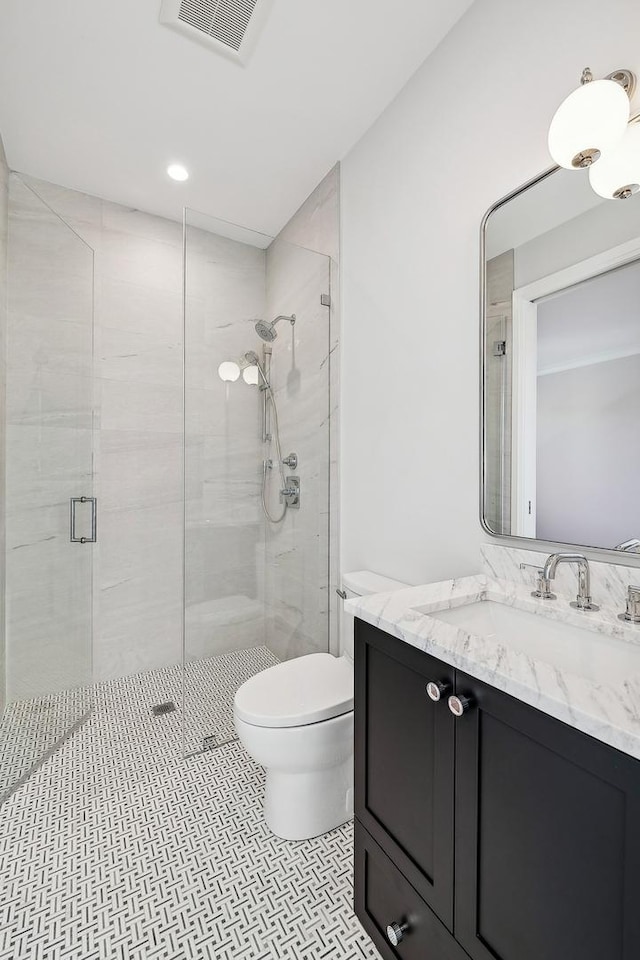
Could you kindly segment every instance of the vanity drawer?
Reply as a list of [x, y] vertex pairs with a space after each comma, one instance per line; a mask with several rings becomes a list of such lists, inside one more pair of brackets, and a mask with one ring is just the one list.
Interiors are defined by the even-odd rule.
[[[355, 902], [357, 916], [385, 960], [466, 960], [467, 956], [448, 931], [360, 823], [355, 820]], [[394, 923], [407, 926], [397, 946], [393, 947], [387, 936], [387, 926]]]

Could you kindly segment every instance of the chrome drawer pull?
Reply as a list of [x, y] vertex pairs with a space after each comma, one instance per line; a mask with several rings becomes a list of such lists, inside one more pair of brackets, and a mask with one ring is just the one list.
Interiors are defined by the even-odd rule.
[[386, 931], [387, 937], [390, 943], [394, 946], [398, 946], [404, 938], [405, 933], [410, 929], [408, 923], [400, 924], [393, 922], [387, 926]]

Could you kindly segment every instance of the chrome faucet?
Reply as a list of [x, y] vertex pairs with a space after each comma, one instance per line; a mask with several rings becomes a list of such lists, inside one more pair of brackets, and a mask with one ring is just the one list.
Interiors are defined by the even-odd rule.
[[590, 591], [590, 571], [588, 561], [583, 555], [571, 553], [555, 553], [548, 557], [543, 568], [542, 579], [548, 582], [554, 579], [558, 565], [562, 563], [575, 563], [578, 567], [578, 593], [575, 601], [571, 602], [569, 606], [582, 611], [596, 611], [600, 608], [592, 602]]

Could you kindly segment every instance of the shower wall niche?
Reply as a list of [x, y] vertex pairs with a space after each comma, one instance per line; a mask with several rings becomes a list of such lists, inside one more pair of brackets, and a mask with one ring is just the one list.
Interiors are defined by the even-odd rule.
[[[230, 696], [244, 678], [279, 660], [329, 649], [329, 440], [331, 317], [331, 258], [282, 239], [274, 239], [187, 211], [185, 229], [185, 622], [184, 645], [185, 683], [185, 748], [188, 753], [233, 737]], [[275, 340], [266, 343], [255, 330], [257, 320], [270, 321], [280, 315], [295, 316], [295, 322], [278, 321]], [[285, 509], [280, 493], [293, 476], [300, 481], [300, 506]], [[279, 460], [295, 453], [298, 466], [279, 466]], [[226, 680], [215, 693], [221, 669]], [[275, 440], [279, 428], [280, 451]]]

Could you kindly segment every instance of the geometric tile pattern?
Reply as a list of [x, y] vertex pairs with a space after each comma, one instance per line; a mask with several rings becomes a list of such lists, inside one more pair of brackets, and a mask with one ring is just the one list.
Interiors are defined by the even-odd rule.
[[187, 758], [183, 757], [180, 710], [154, 719], [149, 705], [179, 697], [157, 676], [152, 683], [112, 681], [97, 688], [94, 709], [88, 720], [15, 791], [0, 809], [0, 960], [372, 960], [378, 956], [352, 912], [352, 828], [349, 824], [313, 840], [291, 843], [272, 836], [260, 814], [264, 775], [237, 741]]
[[8, 705], [0, 719], [0, 804], [8, 790], [36, 764], [91, 708], [91, 693], [86, 687], [74, 690], [15, 702]]
[[[182, 698], [182, 667], [175, 666], [115, 679], [92, 686], [16, 702], [9, 705], [0, 721], [0, 804], [8, 792], [90, 710], [94, 702], [103, 704], [104, 708], [119, 712], [132, 707], [137, 714], [167, 699], [179, 704]], [[205, 737], [213, 745], [235, 739], [232, 710], [234, 693], [247, 678], [278, 662], [276, 657], [264, 646], [211, 658], [186, 663], [184, 683], [184, 753], [200, 751]]]
[[197, 660], [186, 663], [185, 668], [184, 737], [185, 735], [184, 752], [189, 753], [201, 750], [204, 738], [218, 744], [237, 738], [233, 721], [233, 700], [237, 690], [246, 679], [279, 662], [276, 657], [265, 645], [218, 656], [213, 658]]

